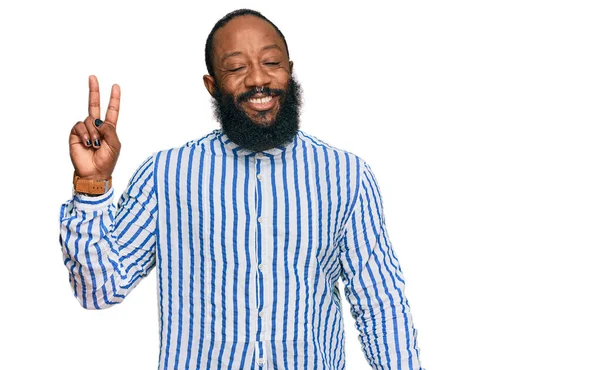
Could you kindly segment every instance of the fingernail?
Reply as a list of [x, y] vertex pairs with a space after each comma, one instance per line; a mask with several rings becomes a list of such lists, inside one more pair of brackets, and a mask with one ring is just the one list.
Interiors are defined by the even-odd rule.
[[86, 146], [91, 146], [91, 142], [88, 138], [86, 141]]
[[99, 147], [100, 145], [100, 143], [98, 139], [95, 139], [94, 142], [94, 146], [95, 146]]
[[94, 123], [96, 127], [100, 127], [103, 123], [103, 121], [99, 119], [95, 119]]

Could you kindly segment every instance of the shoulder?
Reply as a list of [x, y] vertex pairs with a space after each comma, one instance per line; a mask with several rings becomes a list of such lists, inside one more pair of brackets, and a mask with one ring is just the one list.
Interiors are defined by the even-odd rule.
[[210, 143], [214, 141], [219, 139], [219, 130], [215, 130], [200, 138], [194, 139], [187, 142], [180, 146], [164, 149], [153, 153], [153, 157], [155, 162], [159, 162], [163, 161], [167, 158], [176, 157], [181, 154], [191, 152], [200, 152], [205, 150]]
[[333, 158], [339, 161], [343, 161], [350, 164], [351, 163], [357, 166], [361, 172], [368, 168], [366, 161], [358, 155], [350, 151], [339, 148], [303, 131], [299, 130], [297, 137], [299, 141], [303, 142], [307, 147], [311, 147], [314, 152], [321, 152], [326, 156]]
[[364, 164], [364, 160], [356, 154], [329, 144], [313, 135], [311, 135], [303, 131], [299, 130], [298, 135], [298, 139], [303, 142], [308, 146], [312, 147], [314, 150], [326, 152], [330, 154], [348, 158], [354, 161], [358, 161]]
[[152, 166], [156, 177], [161, 178], [170, 176], [181, 168], [186, 168], [190, 166], [199, 166], [201, 161], [199, 159], [206, 153], [211, 151], [210, 147], [215, 145], [214, 142], [219, 140], [218, 130], [215, 130], [200, 138], [188, 141], [179, 146], [163, 149], [155, 152], [150, 156], [149, 161], [152, 162]]
[[210, 143], [222, 139], [222, 134], [221, 130], [215, 129], [206, 135], [198, 139], [191, 140], [186, 143], [181, 148], [183, 149], [187, 148], [195, 150], [199, 149], [204, 150]]

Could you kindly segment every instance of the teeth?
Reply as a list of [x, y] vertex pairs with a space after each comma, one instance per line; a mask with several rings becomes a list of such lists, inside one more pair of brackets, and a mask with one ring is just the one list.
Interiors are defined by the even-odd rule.
[[272, 97], [270, 96], [266, 96], [268, 97], [258, 98], [253, 98], [249, 99], [249, 102], [256, 104], [263, 104], [268, 102], [272, 100]]

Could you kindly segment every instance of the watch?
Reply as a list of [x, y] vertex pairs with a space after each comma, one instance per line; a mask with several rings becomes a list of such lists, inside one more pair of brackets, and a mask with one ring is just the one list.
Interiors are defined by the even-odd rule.
[[92, 195], [101, 195], [106, 193], [111, 188], [112, 184], [112, 176], [107, 180], [88, 180], [82, 179], [74, 173], [73, 182], [74, 190], [79, 193], [82, 193]]

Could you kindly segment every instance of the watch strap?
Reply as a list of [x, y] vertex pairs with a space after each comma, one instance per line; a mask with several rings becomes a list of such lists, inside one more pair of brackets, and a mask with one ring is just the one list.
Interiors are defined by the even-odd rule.
[[107, 180], [85, 180], [74, 174], [73, 182], [74, 190], [79, 193], [82, 193], [92, 195], [101, 195], [106, 193], [111, 188], [112, 184], [112, 176]]

